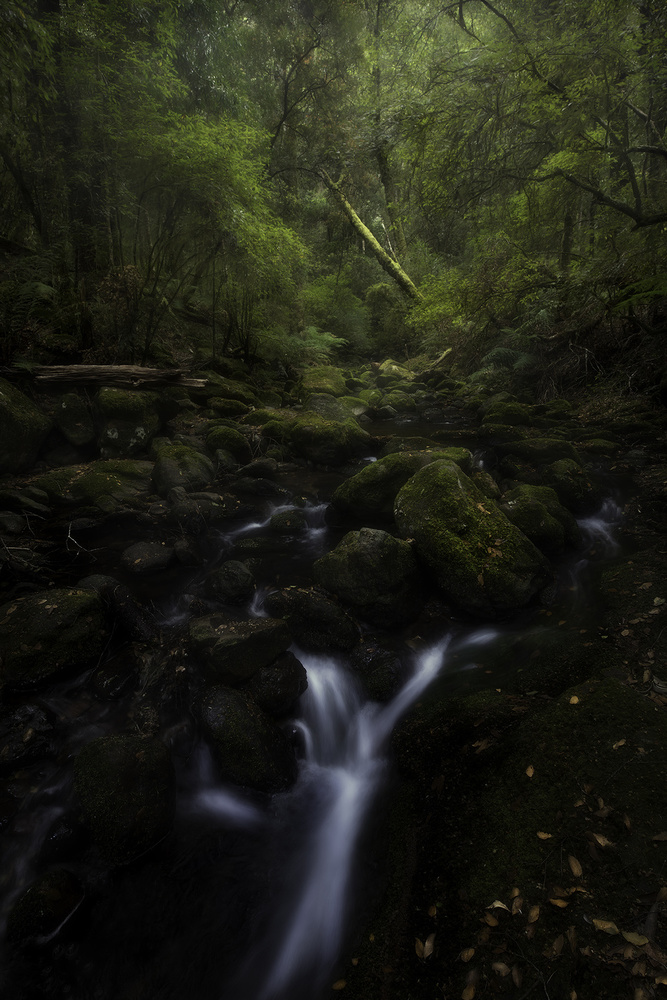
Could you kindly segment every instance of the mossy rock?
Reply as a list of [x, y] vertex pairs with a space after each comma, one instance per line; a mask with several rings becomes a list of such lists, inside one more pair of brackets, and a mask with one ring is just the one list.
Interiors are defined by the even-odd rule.
[[93, 664], [102, 652], [106, 641], [104, 609], [99, 596], [88, 590], [56, 588], [16, 599], [0, 608], [0, 646], [3, 650], [0, 677], [8, 688], [20, 690], [30, 688], [59, 675], [80, 673]]
[[151, 440], [160, 428], [161, 420], [159, 413], [159, 395], [153, 392], [138, 392], [116, 388], [102, 388], [97, 395], [95, 406], [98, 426], [97, 441], [102, 458], [129, 457], [147, 450]]
[[413, 381], [415, 376], [408, 369], [391, 359], [387, 359], [377, 366], [376, 375], [377, 386], [384, 387], [402, 382], [409, 383]]
[[376, 388], [372, 389], [368, 388], [360, 391], [359, 394], [359, 398], [367, 404], [372, 409], [377, 409], [382, 405], [383, 395], [382, 391]]
[[349, 409], [342, 401], [342, 397], [339, 399], [328, 393], [314, 393], [307, 398], [304, 408], [309, 411], [316, 413], [328, 420], [343, 421], [353, 416]]
[[0, 379], [0, 474], [18, 472], [29, 468], [34, 464], [42, 444], [51, 427], [51, 420], [22, 392], [4, 379]]
[[211, 744], [220, 775], [224, 779], [239, 785], [270, 793], [284, 791], [295, 782], [297, 774], [297, 763], [293, 747], [285, 733], [244, 693], [218, 684], [205, 692], [198, 707], [198, 713], [203, 729]]
[[470, 453], [465, 449], [448, 449], [439, 451], [400, 452], [388, 455], [366, 466], [358, 473], [337, 487], [332, 497], [332, 503], [338, 509], [361, 519], [377, 517], [393, 518], [393, 508], [395, 497], [403, 485], [420, 469], [431, 462], [447, 458], [454, 461], [454, 451], [463, 462], [471, 463]]
[[566, 546], [575, 546], [581, 542], [581, 535], [575, 518], [560, 502], [557, 493], [549, 487], [523, 484], [505, 493], [499, 506], [500, 510], [543, 552], [548, 555], [560, 554]]
[[207, 431], [206, 440], [206, 446], [211, 453], [221, 450], [231, 453], [238, 462], [242, 464], [248, 463], [252, 457], [251, 449], [247, 438], [239, 431], [229, 426], [214, 426]]
[[207, 400], [207, 406], [217, 414], [223, 417], [232, 417], [244, 415], [250, 412], [251, 408], [249, 404], [237, 399], [227, 399], [219, 397], [213, 397]]
[[82, 748], [74, 763], [75, 790], [81, 805], [83, 818], [103, 859], [112, 865], [123, 865], [142, 855], [166, 836], [171, 829], [174, 811], [174, 774], [168, 750], [160, 740], [133, 735], [119, 734], [97, 738]]
[[497, 424], [511, 426], [530, 426], [533, 420], [533, 414], [532, 407], [515, 401], [496, 401], [484, 408], [483, 424]]
[[397, 627], [415, 619], [423, 607], [424, 594], [418, 565], [411, 544], [378, 529], [364, 528], [347, 533], [335, 549], [314, 562], [313, 573], [316, 583], [351, 607], [364, 619], [382, 627]]
[[542, 470], [543, 480], [545, 484], [553, 488], [562, 504], [575, 513], [590, 513], [598, 507], [602, 501], [603, 495], [601, 489], [587, 474], [578, 463], [568, 459], [562, 459], [553, 463]]
[[189, 626], [189, 637], [192, 651], [202, 662], [204, 673], [213, 682], [236, 685], [247, 680], [262, 667], [269, 665], [288, 648], [292, 640], [289, 630], [282, 620], [263, 618], [240, 621], [231, 619], [225, 614], [215, 614], [192, 620]]
[[65, 394], [58, 399], [54, 416], [55, 423], [67, 441], [75, 447], [82, 447], [92, 444], [96, 438], [96, 433], [91, 410], [87, 402], [80, 396], [73, 392]]
[[33, 480], [33, 485], [46, 493], [50, 502], [57, 506], [94, 507], [106, 513], [111, 512], [136, 501], [140, 495], [150, 493], [153, 463], [128, 459], [97, 460], [91, 463], [65, 467], [51, 471]]
[[216, 399], [237, 400], [251, 407], [260, 405], [256, 395], [247, 385], [236, 380], [224, 377], [211, 370], [206, 370], [199, 373], [199, 377], [207, 379], [207, 385], [201, 389], [190, 389], [190, 395], [195, 401], [209, 406], [209, 400]]
[[166, 497], [172, 488], [181, 487], [188, 492], [196, 492], [211, 484], [215, 478], [215, 467], [210, 459], [193, 448], [180, 444], [171, 444], [160, 448], [152, 473], [152, 479], [155, 490], [159, 496]]
[[322, 365], [304, 369], [301, 378], [301, 387], [302, 393], [306, 398], [313, 394], [325, 393], [335, 397], [346, 396], [348, 391], [344, 373], [336, 367], [328, 365]]
[[[371, 438], [358, 424], [355, 420], [351, 419], [340, 422], [325, 419], [316, 414], [305, 414], [296, 418], [289, 428], [288, 435], [289, 446], [296, 456], [320, 465], [341, 465], [368, 452], [371, 446]], [[267, 430], [266, 425], [263, 434]]]
[[290, 587], [269, 593], [266, 600], [267, 609], [272, 616], [285, 620], [296, 643], [305, 650], [322, 653], [329, 653], [333, 650], [348, 652], [358, 643], [360, 635], [359, 625], [337, 603], [318, 590], [295, 587]]
[[241, 604], [249, 600], [255, 590], [255, 579], [253, 574], [246, 564], [237, 560], [227, 560], [218, 567], [212, 570], [207, 577], [205, 585], [208, 593], [226, 603]]
[[581, 465], [580, 457], [576, 449], [570, 442], [556, 438], [546, 438], [542, 437], [513, 442], [511, 450], [516, 455], [536, 467], [551, 464], [558, 461], [565, 460]]
[[238, 424], [253, 426], [261, 426], [273, 420], [282, 419], [283, 415], [280, 409], [269, 407], [265, 407], [252, 410], [238, 420]]
[[382, 406], [390, 406], [399, 413], [413, 413], [417, 410], [414, 398], [402, 389], [395, 388], [383, 395]]
[[480, 440], [493, 445], [498, 446], [517, 443], [530, 439], [533, 432], [526, 427], [515, 425], [495, 423], [483, 423], [478, 430], [478, 436]]
[[394, 510], [396, 523], [403, 537], [412, 538], [420, 558], [431, 571], [444, 594], [458, 606], [473, 614], [496, 615], [516, 610], [527, 604], [552, 576], [549, 564], [539, 551], [472, 482], [456, 465], [445, 460], [428, 465], [413, 476], [397, 495]]

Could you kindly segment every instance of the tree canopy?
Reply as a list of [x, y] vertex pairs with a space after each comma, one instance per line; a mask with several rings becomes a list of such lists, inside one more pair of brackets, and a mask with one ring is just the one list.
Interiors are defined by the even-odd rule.
[[4, 362], [35, 355], [67, 360], [141, 360], [240, 352], [245, 358], [316, 359], [333, 350], [365, 354], [436, 351], [459, 344], [462, 362], [478, 367], [499, 348], [515, 352], [517, 361], [566, 342], [577, 364], [604, 366], [604, 354], [639, 339], [663, 342], [667, 285], [664, 233], [667, 226], [667, 12], [658, 0], [455, 0], [282, 0], [268, 5], [255, 0], [85, 0], [7, 0], [0, 12], [0, 190], [0, 326]]

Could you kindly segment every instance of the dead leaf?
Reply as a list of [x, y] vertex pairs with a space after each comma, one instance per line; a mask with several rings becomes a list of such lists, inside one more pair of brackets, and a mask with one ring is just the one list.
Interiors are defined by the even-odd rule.
[[658, 841], [662, 842], [663, 841], [667, 841], [667, 831], [664, 831], [658, 834], [657, 834], [652, 837], [652, 840], [657, 842]]
[[626, 740], [625, 739], [621, 739], [621, 740], [615, 743], [612, 748], [615, 750], [622, 746], [626, 744]]
[[565, 936], [561, 933], [555, 940], [552, 945], [551, 950], [551, 957], [558, 957], [561, 955], [565, 942]]
[[528, 916], [528, 924], [535, 923], [539, 918], [540, 912], [540, 908], [539, 904], [536, 904], [530, 908]]
[[585, 805], [585, 800], [583, 799], [578, 799], [574, 804], [574, 808], [577, 808], [583, 805]]
[[510, 898], [514, 899], [520, 895], [520, 889], [516, 887], [514, 887], [511, 892], [510, 894]]
[[643, 935], [637, 933], [622, 931], [622, 935], [626, 941], [633, 945], [640, 947], [647, 944], [649, 939]]
[[492, 742], [490, 738], [485, 739], [477, 742], [472, 745], [477, 748], [475, 752], [478, 754], [490, 746]]
[[513, 901], [511, 911], [514, 916], [522, 911], [523, 900], [521, 896], [516, 896]]
[[[595, 843], [602, 848], [609, 847], [614, 847], [614, 843], [609, 840], [606, 836], [590, 831], [585, 834], [590, 841]], [[667, 839], [667, 834], [665, 834], [665, 839]]]
[[581, 865], [577, 858], [569, 854], [568, 859], [569, 865], [573, 875], [576, 877], [581, 877], [583, 873], [583, 870]]
[[538, 831], [537, 833], [537, 837], [542, 840], [547, 840], [552, 838], [552, 835], [543, 831]]
[[569, 704], [574, 705], [579, 704], [579, 699], [577, 695], [570, 697]]
[[476, 988], [474, 984], [469, 984], [471, 985], [466, 986], [461, 996], [461, 1000], [473, 1000], [475, 993]]
[[473, 956], [475, 952], [475, 949], [471, 947], [465, 949], [461, 952], [459, 956], [460, 960], [467, 963]]
[[489, 927], [494, 927], [498, 926], [498, 920], [490, 913], [486, 913], [483, 918]]
[[663, 902], [667, 901], [667, 887], [662, 887], [659, 891], [656, 898], [656, 902]]
[[415, 951], [417, 955], [422, 960], [424, 956], [424, 944], [419, 938], [415, 938]]
[[491, 967], [494, 972], [503, 977], [507, 976], [511, 970], [505, 963], [501, 962], [494, 962]]
[[534, 774], [535, 773], [533, 765], [529, 765], [525, 772], [528, 777], [532, 778]]
[[428, 910], [428, 916], [432, 918], [435, 918], [437, 914], [437, 909], [435, 905], [431, 905]]
[[614, 922], [606, 920], [594, 918], [592, 922], [596, 929], [604, 932], [610, 935], [616, 935], [620, 932]]
[[523, 979], [522, 972], [516, 964], [512, 968], [512, 979], [516, 987], [519, 988], [521, 987]]
[[346, 981], [347, 980], [341, 979], [335, 982], [332, 986], [332, 990], [338, 991], [343, 989], [347, 986]]
[[550, 898], [549, 901], [551, 904], [559, 908], [565, 908], [569, 905], [569, 901], [561, 898]]
[[423, 950], [423, 958], [425, 959], [431, 956], [433, 952], [434, 948], [435, 933], [431, 933], [427, 938], [424, 943]]
[[486, 907], [487, 910], [496, 909], [502, 909], [508, 912], [510, 912], [508, 907], [504, 903], [499, 900], [495, 900], [493, 903]]

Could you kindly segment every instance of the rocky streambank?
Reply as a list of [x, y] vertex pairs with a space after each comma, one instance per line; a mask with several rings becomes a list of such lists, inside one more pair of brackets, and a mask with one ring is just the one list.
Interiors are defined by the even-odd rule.
[[[176, 803], [185, 763], [200, 740], [209, 748], [218, 776], [262, 796], [293, 786], [302, 748], [289, 719], [308, 681], [294, 649], [344, 655], [372, 699], [388, 700], [406, 676], [408, 651], [447, 623], [486, 622], [504, 631], [487, 678], [471, 693], [434, 689], [399, 727], [393, 741], [399, 777], [376, 848], [385, 886], [339, 975], [349, 995], [421, 998], [427, 988], [469, 996], [530, 988], [556, 976], [564, 989], [615, 996], [654, 986], [662, 972], [664, 808], [665, 664], [665, 412], [646, 399], [613, 397], [539, 403], [461, 383], [442, 371], [419, 374], [391, 361], [359, 371], [311, 367], [291, 384], [260, 383], [234, 367], [205, 373], [206, 387], [148, 392], [116, 388], [37, 395], [0, 380], [0, 568], [0, 709], [0, 831], [12, 841], [34, 789], [58, 776], [61, 798], [54, 844], [20, 874], [5, 873], [6, 979], [9, 991], [22, 981], [54, 998], [78, 978], [77, 962], [95, 968], [80, 920], [108, 910], [125, 873], [169, 868], [180, 846]], [[618, 551], [597, 563], [584, 527], [612, 494], [618, 502]], [[140, 973], [138, 957], [114, 982], [115, 996], [157, 995], [158, 972]], [[330, 545], [293, 562], [316, 508], [323, 508]], [[592, 559], [579, 601], [564, 567]], [[623, 891], [607, 889], [615, 865], [624, 871]], [[264, 525], [261, 535], [243, 533], [247, 524]], [[596, 919], [617, 927], [604, 938]]]

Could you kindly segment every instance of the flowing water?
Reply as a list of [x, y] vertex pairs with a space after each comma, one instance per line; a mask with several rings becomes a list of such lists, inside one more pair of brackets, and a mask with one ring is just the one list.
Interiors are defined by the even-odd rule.
[[[293, 650], [307, 670], [308, 686], [288, 727], [302, 748], [297, 782], [290, 791], [270, 797], [219, 784], [208, 750], [196, 740], [175, 755], [179, 790], [175, 838], [181, 853], [177, 858], [167, 852], [142, 872], [123, 871], [112, 877], [82, 869], [84, 876], [102, 883], [101, 898], [75, 942], [60, 955], [65, 972], [54, 968], [41, 979], [44, 997], [70, 996], [84, 1000], [192, 1000], [316, 1000], [329, 989], [358, 904], [360, 858], [368, 819], [381, 808], [382, 792], [390, 773], [389, 738], [399, 720], [436, 680], [475, 669], [481, 661], [490, 662], [507, 629], [459, 625], [444, 620], [429, 641], [403, 646], [406, 679], [391, 701], [381, 704], [365, 700], [357, 678], [344, 659]], [[72, 808], [70, 759], [66, 759], [40, 786], [32, 787], [5, 838], [0, 931], [11, 903], [40, 870], [39, 859], [56, 826]], [[610, 500], [597, 515], [579, 522], [586, 543], [580, 560], [565, 570], [576, 584], [592, 559], [613, 555], [620, 509]], [[335, 541], [326, 523], [326, 504], [314, 503], [306, 509], [305, 523], [289, 550], [296, 576]], [[70, 757], [81, 742], [113, 729], [113, 720], [79, 693], [80, 717], [70, 737]], [[219, 558], [234, 557], [244, 539], [265, 537], [274, 513], [293, 509], [287, 505], [221, 535]], [[174, 629], [186, 621], [201, 578], [193, 573], [182, 593], [161, 608], [163, 626]], [[20, 963], [3, 974], [7, 1000], [25, 1000], [16, 984], [26, 968]], [[261, 617], [265, 592], [262, 581], [246, 613]], [[54, 711], [64, 711], [75, 689], [53, 694]]]

